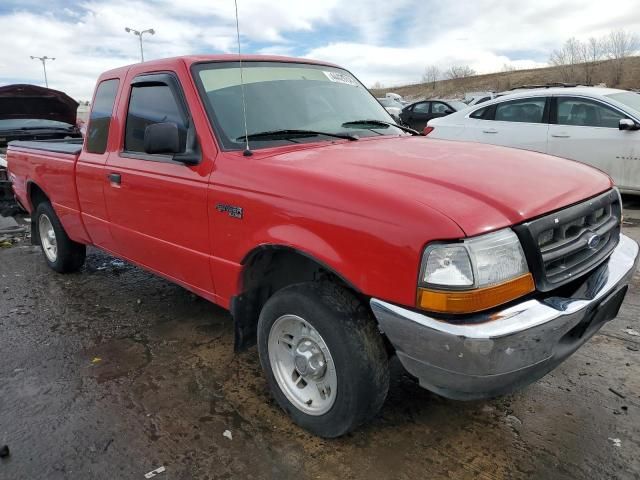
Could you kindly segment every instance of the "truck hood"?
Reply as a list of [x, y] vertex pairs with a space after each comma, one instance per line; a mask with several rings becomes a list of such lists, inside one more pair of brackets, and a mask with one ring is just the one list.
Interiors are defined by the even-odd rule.
[[436, 210], [450, 218], [469, 236], [475, 235], [520, 223], [591, 197], [612, 187], [611, 179], [601, 171], [577, 162], [534, 152], [481, 144], [430, 139], [423, 137], [389, 137], [335, 144], [321, 148], [313, 148], [282, 153], [267, 160], [294, 169], [299, 168], [329, 180], [333, 177], [335, 185], [349, 184], [393, 196], [394, 201], [415, 202]]
[[53, 120], [75, 125], [76, 121], [78, 102], [62, 92], [33, 85], [21, 84], [17, 84], [0, 87], [0, 119], [38, 119]]

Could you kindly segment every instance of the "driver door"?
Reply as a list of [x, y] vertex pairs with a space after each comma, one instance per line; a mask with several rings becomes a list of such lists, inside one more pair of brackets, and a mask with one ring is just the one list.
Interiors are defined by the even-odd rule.
[[629, 117], [622, 112], [597, 100], [579, 97], [559, 96], [554, 98], [548, 142], [548, 153], [588, 164], [600, 169], [612, 177], [617, 186], [627, 189], [640, 189], [640, 163], [638, 155], [640, 148], [640, 132], [634, 131], [619, 130], [619, 120]]
[[121, 140], [121, 149], [111, 154], [107, 162], [105, 196], [112, 234], [116, 242], [117, 254], [155, 271], [206, 296], [214, 291], [209, 265], [210, 245], [208, 228], [207, 185], [212, 166], [206, 162], [191, 166], [173, 160], [173, 156], [145, 153], [145, 128], [154, 123], [175, 123], [178, 128], [181, 148], [186, 151], [187, 138], [194, 126], [178, 80], [171, 74], [155, 74], [135, 77], [129, 88], [127, 105], [121, 109], [125, 122]]

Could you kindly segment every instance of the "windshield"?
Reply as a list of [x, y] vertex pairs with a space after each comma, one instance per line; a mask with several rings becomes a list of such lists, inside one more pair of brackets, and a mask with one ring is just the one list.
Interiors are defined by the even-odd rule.
[[[345, 70], [329, 66], [278, 62], [250, 62], [243, 62], [243, 75], [248, 134], [253, 135], [260, 133], [287, 130], [300, 130], [362, 136], [393, 135], [404, 134], [402, 130], [393, 126], [380, 124], [376, 125], [362, 123], [349, 125], [344, 123], [362, 120], [373, 120], [390, 123], [395, 122], [386, 111], [361, 83]], [[242, 95], [238, 62], [222, 62], [195, 65], [194, 75], [214, 127], [225, 149], [244, 149], [244, 128]], [[333, 137], [323, 136], [260, 136], [250, 140], [252, 149], [277, 145], [318, 141], [336, 141]]]
[[633, 92], [624, 92], [622, 93], [618, 93], [606, 95], [606, 96], [623, 104], [631, 108], [640, 113], [640, 94]]
[[34, 128], [40, 129], [44, 128], [61, 129], [69, 129], [73, 126], [64, 122], [42, 119], [0, 119], [0, 130], [17, 130], [22, 129], [26, 130]]

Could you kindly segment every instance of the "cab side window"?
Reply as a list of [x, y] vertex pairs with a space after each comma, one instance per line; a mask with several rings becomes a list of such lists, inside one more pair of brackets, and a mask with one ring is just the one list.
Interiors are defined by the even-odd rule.
[[168, 85], [156, 84], [148, 85], [132, 86], [126, 122], [125, 135], [125, 152], [144, 153], [144, 142], [145, 130], [147, 126], [158, 123], [174, 123], [178, 128], [181, 152], [186, 151], [187, 123], [186, 116], [180, 107], [172, 90]]
[[546, 98], [542, 97], [536, 98], [520, 99], [496, 104], [495, 117], [496, 122], [497, 121], [532, 123], [542, 123], [545, 109]]
[[572, 126], [582, 126], [612, 128], [618, 128], [620, 119], [628, 118], [625, 115], [613, 109], [598, 102], [586, 99], [566, 97], [557, 97], [557, 124]]
[[86, 149], [88, 153], [104, 154], [106, 150], [109, 131], [116, 95], [118, 91], [119, 80], [113, 79], [103, 81], [98, 85], [92, 107], [86, 137], [87, 135]]

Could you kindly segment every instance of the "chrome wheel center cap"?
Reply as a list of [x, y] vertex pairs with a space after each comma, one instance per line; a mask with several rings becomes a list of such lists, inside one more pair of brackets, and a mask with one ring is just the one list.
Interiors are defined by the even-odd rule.
[[316, 343], [308, 339], [303, 339], [297, 346], [294, 353], [294, 362], [297, 372], [303, 377], [316, 380], [322, 378], [326, 370], [326, 360], [323, 353]]

